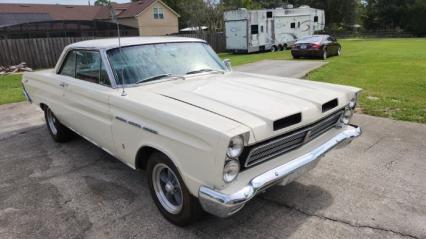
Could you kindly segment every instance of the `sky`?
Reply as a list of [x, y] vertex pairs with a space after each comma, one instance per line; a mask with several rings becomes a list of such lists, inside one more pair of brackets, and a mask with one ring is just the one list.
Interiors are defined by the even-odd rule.
[[[95, 1], [95, 0], [0, 0], [0, 3], [24, 3], [43, 4], [60, 4], [69, 5], [73, 4], [78, 5], [88, 5], [88, 1], [90, 1], [90, 2], [92, 6]], [[112, 2], [123, 3], [128, 2], [131, 0], [115, 0]]]

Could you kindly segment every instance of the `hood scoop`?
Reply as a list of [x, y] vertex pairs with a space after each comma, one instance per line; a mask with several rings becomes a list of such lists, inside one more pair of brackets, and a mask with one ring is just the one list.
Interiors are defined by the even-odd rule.
[[338, 98], [334, 99], [328, 102], [323, 104], [322, 107], [322, 113], [324, 113], [332, 109], [333, 109], [338, 106], [338, 99], [336, 99]]
[[300, 123], [302, 120], [302, 114], [300, 113], [298, 113], [293, 115], [274, 121], [273, 124], [273, 130], [275, 131]]

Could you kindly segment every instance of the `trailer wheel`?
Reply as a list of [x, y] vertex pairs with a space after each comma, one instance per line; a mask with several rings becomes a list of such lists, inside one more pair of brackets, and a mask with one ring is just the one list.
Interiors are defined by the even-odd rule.
[[286, 44], [284, 44], [283, 49], [283, 50], [287, 50], [288, 49], [288, 45]]
[[283, 51], [284, 50], [284, 46], [282, 45], [280, 45], [278, 46], [280, 51]]
[[275, 45], [271, 47], [271, 52], [276, 52], [277, 51], [277, 47]]

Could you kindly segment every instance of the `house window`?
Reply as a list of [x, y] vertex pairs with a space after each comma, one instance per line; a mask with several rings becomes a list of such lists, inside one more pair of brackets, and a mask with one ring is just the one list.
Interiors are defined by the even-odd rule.
[[162, 8], [154, 7], [153, 9], [154, 19], [164, 19], [164, 13]]
[[272, 18], [273, 16], [273, 15], [272, 11], [268, 11], [267, 14], [267, 18]]
[[251, 25], [251, 34], [258, 34], [258, 25]]
[[291, 22], [291, 27], [292, 29], [296, 28], [296, 23], [294, 21], [292, 24]]
[[314, 22], [318, 22], [319, 18], [320, 17], [316, 16], [314, 18]]

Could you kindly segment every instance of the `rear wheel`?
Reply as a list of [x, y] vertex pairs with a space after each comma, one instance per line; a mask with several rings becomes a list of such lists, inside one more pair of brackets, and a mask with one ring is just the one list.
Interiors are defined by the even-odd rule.
[[327, 51], [327, 50], [325, 47], [322, 52], [322, 59], [325, 60], [326, 60], [328, 56]]
[[54, 141], [59, 142], [66, 142], [72, 139], [73, 135], [73, 132], [59, 122], [59, 121], [55, 116], [49, 107], [46, 107], [44, 111], [45, 115], [46, 124], [50, 134], [54, 140]]
[[189, 191], [186, 187], [178, 171], [172, 162], [164, 154], [158, 153], [153, 153], [149, 159], [147, 167], [147, 173], [149, 186], [154, 202], [166, 219], [179, 226], [185, 226], [199, 218], [203, 212], [199, 203], [198, 199], [191, 195]]

